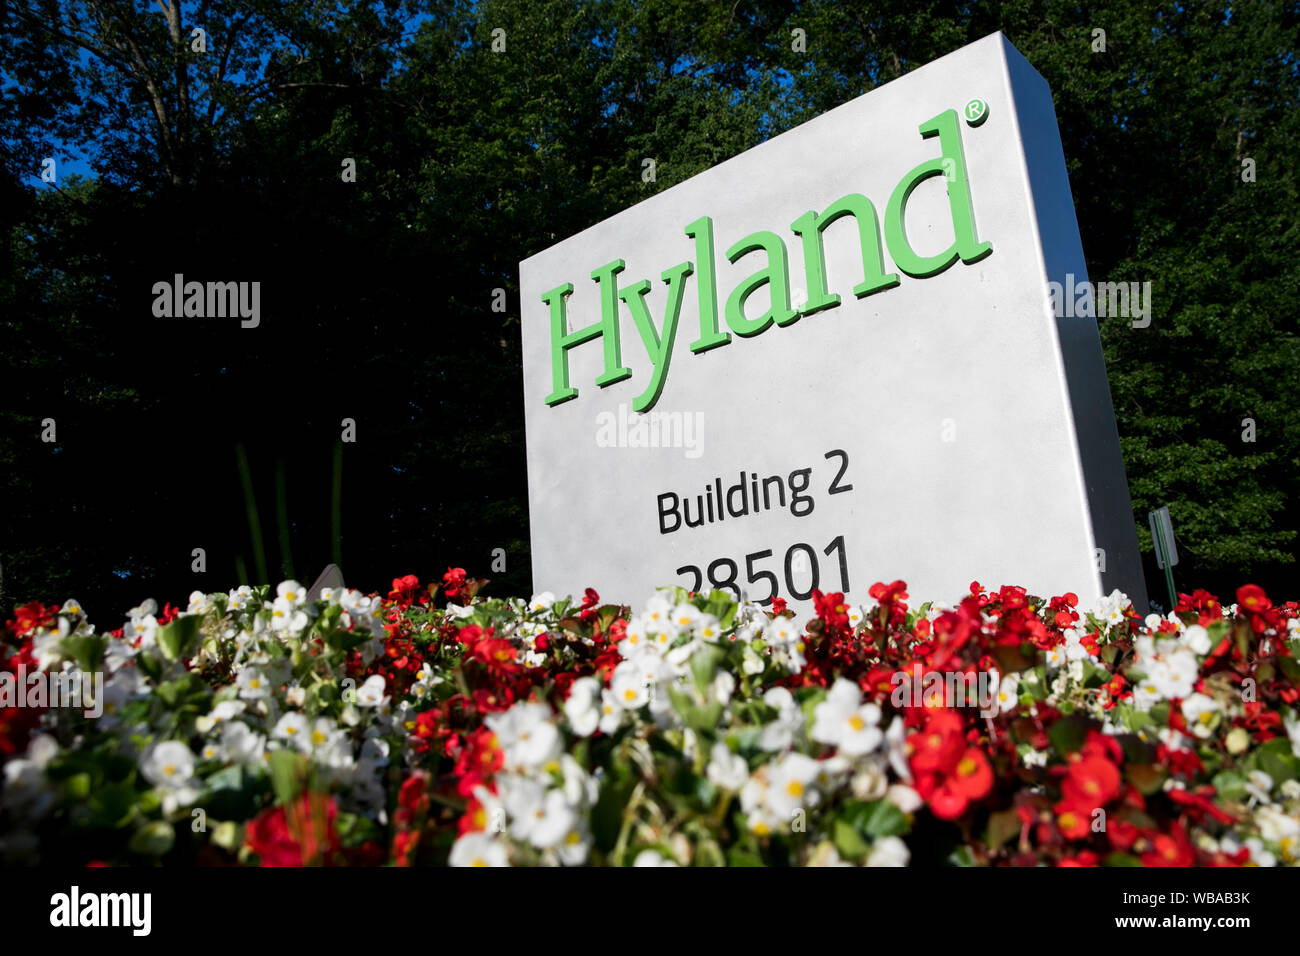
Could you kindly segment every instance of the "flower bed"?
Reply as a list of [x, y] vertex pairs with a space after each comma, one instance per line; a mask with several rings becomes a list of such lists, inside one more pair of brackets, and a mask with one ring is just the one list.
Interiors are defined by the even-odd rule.
[[[660, 590], [635, 615], [588, 590], [582, 601], [477, 599], [478, 583], [454, 568], [437, 588], [401, 577], [386, 598], [342, 589], [311, 603], [298, 583], [193, 596], [185, 610], [142, 603], [120, 630], [99, 634], [77, 604], [24, 606], [6, 626], [0, 689], [0, 752], [5, 759], [0, 811], [0, 849], [6, 862], [230, 864], [675, 865], [1285, 865], [1300, 861], [1300, 609], [1276, 606], [1249, 584], [1227, 608], [1206, 592], [1183, 596], [1174, 614], [1141, 619], [1119, 592], [1084, 611], [1071, 593], [1043, 601], [1014, 586], [988, 592], [976, 583], [956, 607], [910, 606], [903, 582], [873, 585], [866, 607], [815, 591], [816, 617], [802, 622], [782, 606], [738, 605], [728, 594]], [[82, 681], [77, 707], [56, 706], [57, 683]]]

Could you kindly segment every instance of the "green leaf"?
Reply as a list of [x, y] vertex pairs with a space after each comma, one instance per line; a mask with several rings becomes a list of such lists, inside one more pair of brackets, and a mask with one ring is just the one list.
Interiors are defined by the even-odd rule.
[[995, 849], [1020, 832], [1022, 823], [1015, 808], [990, 813], [985, 840], [990, 849]]
[[961, 846], [952, 851], [946, 862], [950, 865], [960, 867], [970, 867], [974, 866], [973, 852], [969, 846]]
[[1086, 737], [1087, 731], [1091, 725], [1091, 721], [1087, 717], [1080, 715], [1064, 717], [1057, 721], [1048, 731], [1048, 735], [1057, 752], [1063, 756], [1076, 751], [1080, 749]]
[[88, 675], [98, 671], [102, 663], [107, 644], [105, 639], [99, 635], [70, 635], [62, 640], [61, 645], [64, 652], [75, 661], [78, 667]]
[[766, 866], [760, 857], [751, 851], [737, 847], [728, 849], [726, 856], [728, 867], [761, 867]]
[[137, 794], [135, 788], [127, 783], [114, 783], [96, 789], [87, 801], [92, 813], [92, 825], [96, 827], [115, 828], [125, 825], [134, 815]]
[[860, 805], [849, 818], [854, 825], [867, 835], [873, 838], [885, 836], [897, 836], [907, 833], [909, 828], [906, 816], [900, 808], [889, 799], [881, 799]]
[[620, 775], [603, 786], [591, 814], [591, 824], [593, 840], [597, 848], [606, 853], [610, 852], [616, 844], [622, 820], [622, 813], [630, 797], [634, 784], [624, 763], [616, 763], [614, 773]]
[[1142, 867], [1141, 860], [1134, 856], [1120, 852], [1113, 852], [1104, 859], [1104, 865], [1114, 867]]
[[158, 629], [156, 636], [157, 644], [164, 657], [171, 662], [192, 657], [198, 646], [201, 616], [196, 614], [178, 617], [170, 623]]
[[343, 651], [349, 651], [370, 639], [370, 632], [360, 629], [350, 631], [338, 629], [331, 629], [325, 633], [325, 643], [332, 649]]
[[836, 847], [842, 857], [855, 861], [861, 861], [869, 851], [869, 846], [860, 833], [858, 827], [846, 819], [836, 818], [833, 825], [832, 837]]
[[282, 806], [291, 803], [305, 787], [307, 773], [309, 766], [306, 756], [287, 750], [278, 750], [270, 753], [268, 761], [272, 786], [278, 804]]
[[144, 825], [133, 834], [127, 848], [134, 853], [147, 856], [161, 856], [166, 853], [172, 848], [175, 838], [174, 829], [171, 824], [161, 821], [154, 821]]
[[374, 821], [362, 815], [347, 813], [339, 813], [336, 819], [336, 826], [341, 845], [345, 847], [352, 847], [359, 846], [368, 841], [377, 841], [382, 839], [383, 835], [382, 828]]
[[78, 773], [68, 778], [64, 783], [65, 795], [79, 802], [84, 800], [91, 794], [92, 779], [90, 773]]
[[1225, 800], [1236, 801], [1243, 799], [1246, 795], [1245, 789], [1246, 779], [1245, 775], [1238, 771], [1223, 771], [1214, 776], [1212, 783], [1218, 796]]
[[1149, 764], [1126, 764], [1124, 768], [1124, 776], [1126, 780], [1134, 785], [1143, 795], [1150, 795], [1158, 792], [1161, 788], [1165, 779], [1165, 773], [1157, 767]]

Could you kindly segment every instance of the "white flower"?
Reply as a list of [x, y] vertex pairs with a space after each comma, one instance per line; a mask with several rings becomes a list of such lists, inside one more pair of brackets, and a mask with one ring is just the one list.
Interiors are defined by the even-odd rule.
[[1187, 627], [1183, 637], [1184, 642], [1197, 654], [1203, 656], [1211, 651], [1211, 641], [1207, 629], [1197, 623]]
[[484, 832], [469, 832], [458, 838], [453, 845], [449, 858], [449, 865], [455, 867], [503, 867], [508, 866], [506, 847]]
[[625, 711], [610, 689], [601, 689], [601, 712], [599, 728], [603, 733], [610, 734], [617, 730], [622, 720]]
[[555, 847], [556, 853], [563, 865], [570, 866], [578, 866], [585, 863], [591, 847], [592, 839], [583, 822], [579, 820], [576, 824]]
[[545, 591], [533, 596], [528, 605], [530, 611], [537, 612], [548, 610], [554, 605], [556, 598], [552, 592]]
[[1256, 813], [1256, 821], [1263, 839], [1278, 846], [1285, 861], [1293, 862], [1300, 858], [1300, 821], [1287, 815], [1274, 806], [1263, 806]]
[[906, 844], [899, 838], [895, 836], [878, 837], [873, 843], [865, 865], [869, 867], [907, 867], [910, 860], [910, 852]]
[[286, 598], [277, 598], [273, 603], [271, 609], [271, 624], [273, 629], [277, 631], [300, 631], [308, 625], [308, 619], [306, 613]]
[[816, 741], [837, 746], [842, 753], [853, 756], [869, 753], [879, 747], [885, 736], [878, 726], [882, 715], [879, 706], [870, 702], [863, 704], [861, 692], [857, 684], [839, 677], [828, 693], [827, 698], [814, 709], [814, 725], [809, 734]]
[[64, 658], [61, 640], [70, 633], [70, 624], [65, 618], [58, 618], [55, 628], [43, 631], [35, 636], [32, 641], [32, 652], [40, 670], [56, 669]]
[[779, 687], [770, 689], [763, 695], [764, 702], [778, 711], [777, 717], [762, 728], [758, 740], [758, 746], [765, 751], [776, 752], [786, 750], [793, 746], [796, 737], [803, 729], [804, 717], [789, 690], [785, 688]]
[[299, 750], [309, 750], [311, 746], [307, 719], [300, 713], [290, 711], [280, 717], [272, 731], [272, 736], [290, 743]]
[[199, 795], [199, 783], [194, 776], [195, 756], [184, 743], [177, 741], [163, 741], [148, 748], [140, 758], [141, 772], [149, 782], [162, 792], [164, 812], [172, 812], [176, 807], [192, 803]]
[[486, 717], [485, 724], [496, 734], [498, 745], [502, 749], [504, 765], [508, 769], [540, 769], [557, 760], [563, 750], [563, 743], [559, 730], [551, 721], [550, 707], [541, 702], [523, 701], [515, 704], [506, 711]]
[[254, 667], [244, 667], [236, 677], [236, 685], [239, 690], [239, 697], [246, 700], [258, 700], [266, 698], [270, 695], [272, 689], [268, 680], [261, 670]]
[[671, 613], [670, 620], [675, 627], [682, 630], [688, 630], [694, 626], [701, 616], [701, 611], [693, 605], [685, 603], [674, 608]]
[[1250, 861], [1261, 867], [1275, 867], [1277, 863], [1276, 856], [1264, 846], [1260, 839], [1252, 837], [1243, 842], [1250, 852]]
[[379, 598], [373, 600], [356, 589], [344, 589], [339, 598], [339, 602], [345, 611], [360, 614], [368, 613], [378, 603]]
[[244, 711], [247, 706], [240, 700], [225, 700], [216, 704], [207, 715], [196, 718], [195, 724], [200, 733], [206, 733], [213, 729], [217, 728], [224, 722], [230, 720]]
[[1274, 784], [1273, 778], [1266, 772], [1255, 770], [1248, 773], [1244, 788], [1254, 799], [1266, 804], [1270, 802], [1270, 794]]
[[807, 865], [809, 867], [853, 867], [852, 863], [841, 859], [838, 852], [833, 843], [826, 841], [819, 845], [809, 859]]
[[678, 867], [677, 863], [656, 850], [648, 849], [640, 852], [636, 858], [633, 865], [635, 867]]
[[924, 801], [916, 790], [903, 784], [894, 784], [889, 787], [885, 796], [905, 813], [910, 814], [915, 812], [923, 805]]
[[202, 760], [209, 761], [218, 761], [224, 759], [224, 754], [222, 749], [218, 743], [210, 741], [205, 743], [201, 746], [199, 755]]
[[647, 602], [644, 618], [648, 629], [659, 629], [667, 626], [671, 620], [672, 606], [666, 595], [657, 592]]
[[710, 694], [714, 701], [725, 705], [729, 702], [734, 691], [736, 682], [734, 676], [728, 671], [720, 669], [710, 685]]
[[634, 660], [625, 660], [616, 667], [611, 678], [610, 688], [619, 705], [627, 710], [637, 710], [648, 701], [648, 689], [646, 676], [643, 669]]
[[56, 790], [49, 785], [45, 775], [45, 767], [58, 752], [58, 744], [51, 735], [37, 734], [30, 739], [25, 757], [9, 759], [3, 766], [4, 789], [0, 794], [0, 805], [29, 819], [42, 817], [55, 803]]
[[878, 800], [888, 792], [888, 778], [883, 763], [877, 762], [881, 758], [875, 758], [862, 761], [850, 779], [850, 789], [856, 799], [870, 801]]
[[1001, 678], [997, 695], [997, 704], [1000, 713], [1005, 713], [1015, 708], [1018, 702], [1019, 679], [1012, 673]]
[[591, 677], [583, 677], [573, 682], [569, 697], [564, 706], [565, 714], [574, 733], [582, 737], [590, 736], [597, 729], [602, 715], [600, 706], [601, 688], [600, 682]]
[[455, 619], [465, 619], [473, 616], [473, 611], [471, 607], [458, 605], [449, 602], [445, 608], [445, 613], [449, 616]]
[[886, 750], [889, 763], [895, 774], [905, 782], [910, 784], [913, 780], [908, 755], [906, 733], [902, 720], [896, 717], [891, 723], [885, 734]]
[[561, 789], [552, 789], [547, 793], [540, 806], [533, 810], [534, 822], [529, 834], [529, 841], [535, 848], [542, 849], [556, 847], [577, 827], [578, 821], [577, 815]]
[[766, 802], [773, 814], [788, 825], [793, 818], [794, 811], [815, 806], [819, 801], [819, 796], [814, 786], [822, 770], [817, 760], [796, 752], [790, 752], [777, 757], [770, 766], [769, 783], [766, 795]]
[[706, 775], [709, 781], [721, 789], [736, 792], [742, 789], [749, 778], [749, 768], [744, 758], [737, 754], [733, 754], [724, 742], [718, 741], [711, 750], [711, 759], [706, 768]]
[[624, 633], [624, 637], [617, 645], [622, 659], [629, 660], [637, 657], [648, 649], [653, 649], [646, 621], [640, 617], [634, 616], [629, 621]]
[[565, 797], [574, 808], [583, 808], [593, 806], [597, 801], [599, 794], [599, 780], [585, 771], [575, 759], [566, 753], [561, 756], [561, 767]]
[[196, 614], [206, 614], [212, 607], [210, 600], [206, 594], [198, 590], [196, 590], [190, 593], [187, 609], [187, 613]]
[[717, 618], [710, 614], [702, 613], [695, 625], [695, 633], [701, 640], [713, 642], [720, 637], [722, 630], [721, 625]]
[[299, 608], [305, 604], [307, 596], [306, 590], [297, 581], [289, 580], [278, 584], [276, 593], [278, 601], [284, 601], [290, 608]]
[[247, 725], [238, 721], [231, 721], [221, 725], [221, 748], [226, 759], [238, 764], [257, 766], [264, 762], [265, 739], [262, 735], [254, 733]]
[[386, 684], [383, 676], [376, 674], [369, 677], [356, 691], [356, 705], [360, 707], [380, 707], [389, 700], [384, 693]]
[[1211, 724], [1215, 716], [1219, 711], [1219, 705], [1213, 698], [1197, 692], [1182, 700], [1181, 708], [1188, 725], [1194, 735], [1203, 738], [1208, 738], [1212, 735]]

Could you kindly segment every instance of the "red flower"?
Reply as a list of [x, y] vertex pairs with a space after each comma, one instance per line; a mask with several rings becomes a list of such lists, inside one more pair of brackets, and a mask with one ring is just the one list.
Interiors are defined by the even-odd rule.
[[519, 672], [523, 667], [516, 662], [516, 649], [510, 641], [499, 638], [484, 638], [476, 643], [470, 652], [474, 658], [484, 664], [495, 676], [508, 676]]
[[268, 808], [247, 824], [246, 842], [259, 857], [263, 866], [330, 865], [340, 850], [338, 835], [335, 829], [337, 806], [333, 797], [317, 793], [305, 793], [287, 807]]
[[888, 585], [878, 582], [872, 585], [869, 590], [869, 596], [883, 604], [906, 600], [909, 596], [906, 589], [906, 584], [901, 580], [897, 580]]
[[947, 769], [954, 765], [964, 749], [964, 734], [961, 720], [949, 710], [931, 710], [924, 729], [906, 739], [911, 769], [917, 774], [935, 772], [946, 773]]
[[43, 607], [39, 602], [34, 601], [15, 609], [15, 619], [6, 623], [6, 627], [17, 637], [23, 637], [40, 627], [47, 628], [52, 626], [58, 611], [56, 606]]
[[405, 609], [415, 602], [423, 599], [418, 577], [414, 575], [407, 575], [392, 580], [392, 589], [387, 596], [396, 602], [400, 608]]
[[443, 593], [449, 601], [454, 601], [460, 598], [468, 577], [464, 568], [449, 568], [442, 578], [443, 583], [442, 588]]
[[1179, 823], [1174, 823], [1168, 833], [1147, 833], [1151, 846], [1150, 850], [1141, 854], [1140, 858], [1143, 865], [1148, 867], [1161, 866], [1188, 867], [1195, 864], [1195, 855], [1193, 847], [1187, 835]]
[[1058, 862], [1058, 866], [1065, 867], [1093, 867], [1098, 866], [1098, 857], [1096, 853], [1090, 850], [1084, 850], [1072, 857], [1064, 857]]
[[1271, 602], [1267, 597], [1265, 591], [1257, 585], [1247, 584], [1237, 589], [1237, 602], [1240, 608], [1250, 613], [1261, 613], [1272, 608]]
[[975, 747], [969, 747], [958, 761], [949, 778], [954, 788], [968, 800], [973, 801], [983, 799], [991, 792], [993, 784], [993, 775], [991, 766], [983, 751]]
[[1062, 800], [1055, 805], [1056, 820], [1059, 831], [1066, 840], [1079, 840], [1088, 837], [1091, 832], [1092, 815], [1090, 810], [1070, 800]]
[[1130, 849], [1139, 836], [1139, 831], [1136, 825], [1126, 821], [1113, 819], [1107, 821], [1106, 834], [1109, 842], [1114, 849], [1125, 852]]
[[1103, 807], [1120, 794], [1121, 777], [1119, 769], [1111, 761], [1093, 755], [1079, 760], [1070, 765], [1062, 785], [1062, 794], [1064, 802], [1088, 811]]
[[584, 590], [584, 597], [580, 608], [579, 619], [585, 622], [596, 616], [597, 612], [597, 607], [600, 599], [598, 593], [593, 589], [589, 587]]
[[783, 599], [777, 596], [773, 596], [770, 608], [770, 612], [774, 615], [778, 615], [784, 612], [787, 608], [787, 602]]
[[983, 799], [992, 791], [993, 773], [987, 757], [978, 747], [967, 747], [962, 721], [949, 710], [931, 710], [924, 727], [907, 739], [909, 759], [916, 781], [916, 790], [937, 818], [950, 820], [961, 816], [972, 802]]
[[1168, 797], [1175, 803], [1186, 808], [1190, 817], [1197, 822], [1207, 814], [1220, 823], [1229, 824], [1236, 822], [1236, 818], [1213, 803], [1210, 798], [1216, 793], [1212, 786], [1208, 785], [1194, 792], [1175, 787], [1166, 791]]

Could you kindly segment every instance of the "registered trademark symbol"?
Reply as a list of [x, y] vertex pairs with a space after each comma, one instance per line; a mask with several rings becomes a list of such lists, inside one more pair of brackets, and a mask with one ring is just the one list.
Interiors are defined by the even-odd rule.
[[967, 123], [972, 127], [978, 127], [987, 119], [988, 113], [988, 106], [983, 100], [976, 98], [968, 102], [965, 107], [965, 115]]

